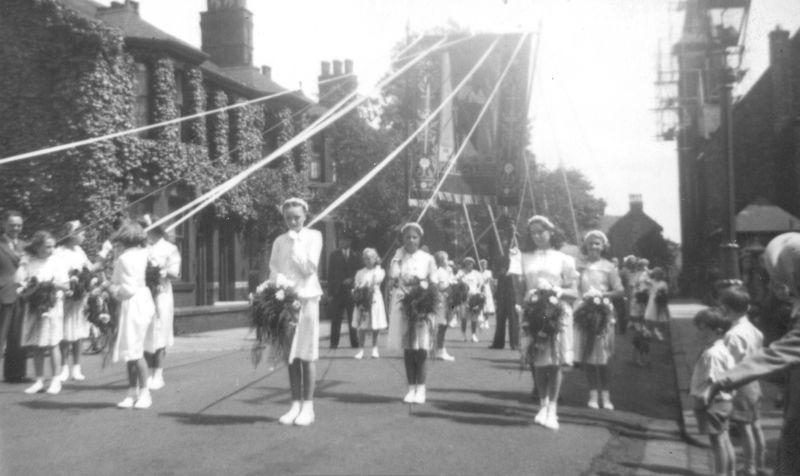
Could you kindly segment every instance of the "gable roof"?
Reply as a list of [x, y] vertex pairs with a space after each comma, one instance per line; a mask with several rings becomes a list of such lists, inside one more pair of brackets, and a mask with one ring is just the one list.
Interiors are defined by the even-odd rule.
[[800, 219], [791, 214], [780, 207], [772, 204], [765, 199], [759, 198], [739, 212], [736, 217], [736, 226], [737, 232], [752, 233], [773, 233], [800, 230]]

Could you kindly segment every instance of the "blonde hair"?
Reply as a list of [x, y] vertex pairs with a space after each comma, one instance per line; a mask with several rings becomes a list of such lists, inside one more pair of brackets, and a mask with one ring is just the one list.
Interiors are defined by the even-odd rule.
[[380, 262], [380, 257], [378, 253], [374, 248], [368, 248], [370, 247], [366, 248], [362, 251], [362, 257], [367, 258], [367, 257], [372, 259], [372, 262], [376, 264]]

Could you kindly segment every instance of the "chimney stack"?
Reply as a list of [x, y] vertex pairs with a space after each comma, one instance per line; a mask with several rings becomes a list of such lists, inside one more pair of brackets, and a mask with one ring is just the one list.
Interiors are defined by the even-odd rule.
[[769, 33], [769, 45], [770, 73], [773, 90], [773, 109], [775, 120], [774, 127], [776, 132], [780, 131], [794, 115], [795, 94], [793, 88], [792, 59], [790, 39], [790, 32], [778, 26]]
[[344, 60], [344, 73], [350, 75], [348, 74], [353, 74], [353, 60], [349, 59]]
[[338, 60], [334, 60], [333, 63], [333, 75], [336, 76], [340, 76], [343, 74], [342, 71], [342, 61]]
[[261, 70], [262, 75], [268, 79], [271, 79], [271, 67], [267, 65], [262, 65]]
[[330, 76], [331, 66], [330, 62], [326, 61], [321, 61], [321, 72], [320, 79], [326, 79]]
[[202, 50], [211, 56], [211, 61], [220, 66], [227, 67], [252, 66], [253, 38], [253, 15], [246, 7], [246, 0], [207, 0], [207, 11], [201, 13], [201, 24]]
[[643, 213], [643, 199], [641, 194], [630, 194], [629, 196], [630, 212], [638, 212]]

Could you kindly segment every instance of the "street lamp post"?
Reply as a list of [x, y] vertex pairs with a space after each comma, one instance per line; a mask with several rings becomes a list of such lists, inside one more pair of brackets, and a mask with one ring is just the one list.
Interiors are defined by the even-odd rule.
[[733, 98], [732, 93], [734, 85], [738, 79], [738, 70], [740, 54], [740, 47], [736, 46], [721, 49], [723, 70], [722, 81], [721, 114], [722, 150], [726, 168], [727, 208], [723, 222], [726, 226], [725, 234], [720, 245], [721, 268], [720, 285], [725, 286], [740, 281], [741, 277], [739, 266], [739, 247], [737, 243], [735, 192], [735, 171], [733, 137]]

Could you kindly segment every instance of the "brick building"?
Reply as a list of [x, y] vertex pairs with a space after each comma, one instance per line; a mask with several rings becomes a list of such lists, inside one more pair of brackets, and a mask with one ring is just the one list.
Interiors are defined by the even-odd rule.
[[[139, 17], [137, 2], [129, 0], [105, 6], [92, 0], [11, 0], [0, 10], [1, 61], [9, 66], [0, 75], [0, 157], [134, 126], [145, 125], [287, 90], [272, 80], [270, 68], [253, 66], [252, 16], [244, 0], [207, 0], [207, 11], [201, 13], [202, 45], [201, 50], [154, 27]], [[53, 159], [53, 168], [88, 153], [92, 160], [71, 163], [78, 181], [98, 161], [122, 169], [108, 180], [126, 199], [128, 216], [146, 213], [166, 214], [246, 165], [266, 155], [326, 109], [294, 91], [273, 100], [160, 129]], [[204, 314], [202, 306], [241, 301], [266, 274], [266, 252], [277, 229], [265, 230], [256, 227], [259, 210], [239, 214], [229, 210], [253, 208], [248, 196], [238, 195], [210, 208], [176, 229], [175, 240], [183, 256], [182, 278], [175, 286], [176, 305], [186, 313]], [[323, 132], [272, 167], [275, 176], [288, 178], [311, 199], [334, 178]], [[47, 176], [28, 188], [43, 196], [39, 201], [13, 195], [1, 197], [2, 206], [23, 209], [31, 226], [52, 228], [77, 215], [89, 221], [104, 210], [78, 215], [78, 211], [62, 211], [45, 192]], [[0, 176], [1, 189], [44, 169], [21, 163]], [[341, 76], [350, 88], [356, 85], [336, 61], [333, 74], [324, 66], [321, 80]], [[203, 185], [202, 179], [184, 180], [198, 163], [215, 176]], [[319, 224], [329, 250], [335, 243], [335, 229], [330, 221]], [[94, 203], [93, 188], [86, 186], [87, 203]], [[338, 81], [328, 81], [321, 88], [321, 96]], [[91, 127], [96, 123], [108, 124], [103, 132]], [[231, 312], [241, 312], [241, 305], [230, 305]], [[346, 72], [352, 73], [352, 62], [346, 62]], [[165, 167], [174, 161], [176, 172]], [[213, 306], [215, 314], [226, 306]], [[76, 91], [74, 101], [66, 91]], [[106, 209], [115, 198], [106, 198]]]

